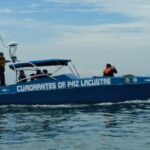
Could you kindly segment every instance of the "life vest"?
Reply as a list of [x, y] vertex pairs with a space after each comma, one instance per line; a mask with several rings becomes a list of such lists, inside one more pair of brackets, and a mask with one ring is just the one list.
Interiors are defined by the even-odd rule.
[[112, 67], [108, 67], [110, 68], [105, 68], [103, 72], [103, 73], [107, 75], [108, 74], [112, 71]]
[[5, 67], [5, 64], [6, 62], [4, 57], [0, 57], [0, 67]]

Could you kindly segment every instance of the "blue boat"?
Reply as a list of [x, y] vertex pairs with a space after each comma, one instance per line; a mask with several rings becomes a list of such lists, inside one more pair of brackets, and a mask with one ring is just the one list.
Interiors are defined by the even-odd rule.
[[[16, 75], [16, 82], [12, 84], [0, 87], [0, 105], [17, 104], [29, 105], [38, 104], [42, 105], [47, 104], [55, 105], [62, 104], [86, 104], [105, 103], [112, 102], [112, 103], [128, 101], [137, 100], [146, 100], [150, 99], [150, 77], [142, 77], [129, 75], [125, 76], [117, 77], [92, 77], [84, 78], [80, 77], [75, 67], [70, 67], [71, 59], [52, 59], [31, 61], [27, 62], [23, 62], [19, 61], [15, 54], [17, 44], [12, 42], [9, 46], [9, 51], [12, 62], [9, 66], [9, 68], [15, 71]], [[57, 70], [50, 74], [42, 73], [38, 75], [34, 75], [26, 78], [26, 81], [23, 83], [24, 79], [18, 80], [18, 74], [20, 70], [29, 71], [35, 71], [40, 69], [42, 67], [57, 67]], [[67, 73], [55, 74], [62, 69], [68, 67], [72, 73]]]

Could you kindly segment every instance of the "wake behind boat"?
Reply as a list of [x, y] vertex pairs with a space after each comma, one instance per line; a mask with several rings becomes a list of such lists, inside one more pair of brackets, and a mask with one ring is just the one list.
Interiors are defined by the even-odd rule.
[[[0, 105], [9, 104], [26, 104], [24, 105], [33, 104], [89, 104], [111, 102], [122, 102], [128, 100], [128, 101], [133, 100], [146, 100], [150, 98], [150, 77], [146, 77], [132, 76], [131, 75], [119, 77], [99, 77], [81, 78], [78, 73], [74, 65], [70, 66], [71, 60], [69, 59], [52, 59], [31, 61], [27, 62], [23, 62], [19, 61], [15, 54], [17, 47], [17, 43], [11, 43], [9, 46], [9, 51], [12, 62], [8, 67], [13, 70], [16, 74], [16, 82], [10, 85], [2, 86], [0, 88]], [[42, 72], [39, 74], [32, 74], [32, 76], [26, 77], [19, 79], [19, 73], [23, 71], [23, 72], [30, 71], [35, 71], [40, 70], [41, 67], [58, 67], [54, 72], [50, 74], [46, 72]], [[71, 73], [67, 73], [56, 75], [55, 73], [62, 69], [62, 68], [67, 67], [70, 69]]]

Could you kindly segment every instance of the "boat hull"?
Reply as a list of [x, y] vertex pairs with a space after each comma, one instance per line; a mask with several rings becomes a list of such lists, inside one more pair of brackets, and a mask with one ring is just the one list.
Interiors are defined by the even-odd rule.
[[31, 105], [38, 104], [42, 105], [47, 104], [55, 105], [62, 104], [88, 104], [101, 103], [112, 102], [112, 103], [128, 101], [135, 100], [146, 100], [150, 98], [150, 84], [123, 84], [125, 85], [117, 84], [119, 85], [100, 86], [84, 87], [73, 88], [63, 89], [51, 90], [41, 91], [23, 92], [4, 94], [0, 95], [0, 105], [16, 104], [23, 105]]

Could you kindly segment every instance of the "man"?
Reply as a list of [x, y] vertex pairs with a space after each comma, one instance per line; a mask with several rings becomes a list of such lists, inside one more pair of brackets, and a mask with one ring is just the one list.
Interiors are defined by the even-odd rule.
[[4, 55], [1, 51], [0, 53], [0, 86], [4, 86], [5, 84], [5, 76], [4, 71], [5, 73], [5, 67], [6, 61], [4, 57]]
[[27, 80], [24, 70], [20, 70], [19, 73], [19, 82], [27, 82]]
[[106, 77], [113, 77], [115, 72], [116, 74], [117, 72], [117, 71], [115, 67], [110, 64], [106, 64], [106, 67], [103, 71], [103, 76]]

